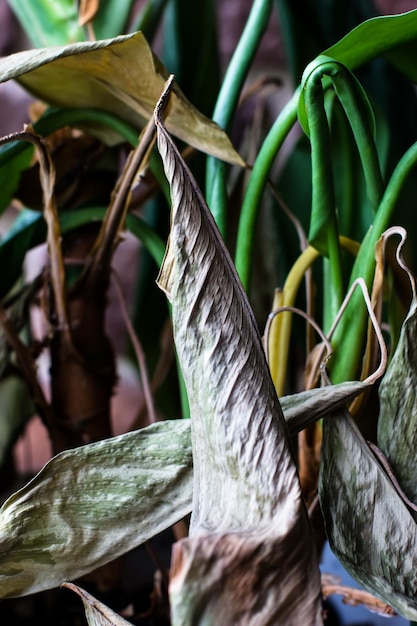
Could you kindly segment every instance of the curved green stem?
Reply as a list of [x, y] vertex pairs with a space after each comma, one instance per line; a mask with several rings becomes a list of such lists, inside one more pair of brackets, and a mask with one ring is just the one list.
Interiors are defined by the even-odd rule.
[[[389, 225], [399, 196], [406, 179], [417, 165], [417, 142], [405, 153], [397, 165], [386, 188], [372, 226], [368, 231], [362, 243], [351, 273], [351, 285], [359, 276], [364, 279], [370, 291], [371, 288], [375, 267], [374, 249], [377, 241]], [[362, 340], [366, 328], [367, 316], [366, 310], [360, 303], [360, 297], [354, 295], [335, 332], [332, 343], [336, 351], [332, 371], [332, 381], [335, 383], [355, 378], [362, 351]]]
[[384, 190], [384, 184], [381, 172], [378, 155], [374, 138], [374, 118], [369, 102], [361, 86], [351, 72], [346, 68], [337, 64], [342, 69], [335, 72], [331, 77], [336, 94], [344, 109], [352, 129], [358, 149], [364, 173], [370, 205], [374, 212], [378, 209]]
[[[228, 132], [231, 126], [241, 91], [256, 52], [269, 20], [274, 0], [254, 0], [250, 14], [238, 44], [227, 69], [213, 114], [213, 120]], [[225, 237], [227, 217], [227, 211], [226, 164], [210, 156], [207, 161], [206, 180], [206, 193], [207, 201], [221, 233]]]
[[317, 71], [311, 74], [304, 93], [305, 107], [308, 114], [308, 125], [311, 147], [312, 187], [312, 206], [309, 237], [310, 243], [329, 259], [328, 271], [330, 280], [324, 282], [324, 287], [327, 293], [325, 298], [326, 308], [324, 314], [326, 325], [330, 325], [336, 315], [343, 301], [343, 277], [341, 257], [339, 242], [331, 153], [330, 131], [324, 105], [324, 97], [322, 85], [322, 67]]
[[236, 248], [235, 265], [245, 290], [249, 291], [253, 247], [256, 221], [262, 196], [268, 180], [269, 173], [277, 154], [297, 119], [297, 109], [299, 94], [299, 88], [295, 93], [279, 115], [263, 143], [252, 170], [244, 198], [239, 221]]

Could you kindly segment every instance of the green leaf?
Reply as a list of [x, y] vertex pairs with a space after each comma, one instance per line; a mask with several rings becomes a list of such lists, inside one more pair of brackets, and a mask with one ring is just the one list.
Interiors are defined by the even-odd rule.
[[337, 60], [351, 69], [355, 68], [375, 58], [383, 56], [392, 62], [397, 68], [408, 76], [413, 82], [417, 82], [417, 71], [415, 62], [417, 51], [417, 9], [404, 14], [380, 17], [369, 19], [358, 26], [337, 43], [322, 53]]
[[346, 409], [342, 410], [324, 419], [319, 488], [320, 502], [325, 521], [326, 533], [332, 550], [350, 574], [369, 591], [393, 607], [405, 618], [417, 620], [417, 581], [415, 573], [417, 568], [417, 526], [413, 515], [387, 474], [379, 463]]
[[84, 40], [84, 33], [78, 24], [78, 17], [77, 6], [74, 0], [36, 0], [36, 2], [27, 2], [27, 0], [7, 0], [24, 30], [27, 36], [37, 48], [64, 45]]
[[0, 467], [5, 462], [6, 455], [29, 419], [35, 413], [35, 409], [26, 385], [21, 379], [16, 376], [11, 376], [0, 380]]
[[24, 595], [55, 587], [68, 580], [76, 578], [112, 560], [167, 528], [190, 512], [192, 484], [191, 475], [191, 448], [189, 440], [189, 427], [186, 421], [178, 420], [157, 423], [138, 431], [63, 452], [52, 459], [29, 484], [9, 498], [0, 510], [0, 598]]
[[0, 173], [0, 187], [2, 191], [0, 198], [0, 216], [8, 206], [13, 195], [18, 187], [21, 172], [29, 167], [34, 149], [25, 150], [21, 152], [13, 154], [11, 150], [5, 150], [10, 146], [3, 146], [4, 152], [2, 150]]
[[93, 21], [93, 25], [94, 33], [97, 39], [105, 39], [118, 36], [126, 32], [126, 27], [130, 13], [134, 4], [133, 0], [100, 0], [99, 9]]
[[2, 273], [0, 279], [0, 299], [4, 298], [16, 282], [21, 274], [23, 262], [27, 251], [33, 247], [45, 241], [46, 231], [46, 225], [43, 218], [43, 214], [25, 208], [18, 216], [10, 228], [0, 242], [0, 267], [7, 267], [7, 272]]
[[[102, 41], [78, 43], [62, 47], [23, 51], [0, 60], [0, 82], [15, 78], [37, 97], [53, 105], [64, 108], [94, 107], [112, 113], [140, 130], [153, 114], [153, 109], [163, 89], [168, 73], [161, 63], [153, 54], [142, 34], [138, 33]], [[234, 149], [227, 136], [220, 127], [197, 111], [184, 96], [179, 88], [175, 86], [170, 111], [165, 122], [173, 134], [198, 149], [230, 162], [243, 165], [243, 161]]]
[[[0, 266], [7, 267], [7, 273], [2, 274], [0, 278], [0, 299], [4, 297], [11, 289], [21, 274], [23, 263], [27, 252], [32, 248], [44, 242], [46, 235], [46, 226], [43, 215], [39, 212], [28, 209], [24, 209], [18, 216], [0, 243]], [[138, 216], [129, 213], [126, 218], [126, 227], [143, 243], [159, 266], [162, 262], [164, 251], [164, 243], [154, 231]], [[106, 207], [89, 207], [84, 209], [78, 209], [74, 211], [61, 211], [60, 216], [61, 229], [64, 234], [85, 224], [96, 221], [102, 221], [106, 213]]]
[[212, 216], [192, 176], [158, 116], [164, 104], [163, 99], [158, 106], [156, 117], [158, 145], [170, 185], [173, 206], [169, 244], [158, 281], [171, 302], [175, 344], [190, 403], [194, 468], [193, 508], [189, 538], [174, 545], [170, 595], [173, 625], [268, 623], [318, 625], [322, 623], [319, 573], [310, 527], [302, 499], [298, 477], [282, 412], [268, 369], [261, 341], [251, 309]]

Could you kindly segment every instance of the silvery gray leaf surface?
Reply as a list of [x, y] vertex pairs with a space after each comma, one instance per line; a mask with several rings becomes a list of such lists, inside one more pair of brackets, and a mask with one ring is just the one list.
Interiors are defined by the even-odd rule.
[[392, 359], [379, 388], [380, 410], [378, 422], [378, 444], [388, 460], [403, 490], [411, 501], [417, 504], [417, 303], [414, 297], [409, 312], [402, 326], [399, 341]]
[[191, 410], [194, 473], [193, 510], [189, 537], [174, 546], [170, 592], [173, 626], [228, 624], [243, 624], [294, 626], [322, 625], [319, 571], [307, 515], [302, 499], [299, 481], [289, 442], [288, 432], [269, 372], [254, 317], [233, 265], [199, 189], [162, 123], [159, 113], [163, 102], [155, 115], [158, 137], [158, 146], [171, 189], [172, 214], [169, 244], [158, 281], [171, 302], [175, 343], [189, 398]]
[[417, 620], [417, 527], [413, 516], [361, 434], [347, 410], [343, 409], [332, 415], [324, 420], [319, 488], [320, 502], [325, 519], [326, 531], [332, 549], [350, 574], [368, 590], [394, 608], [402, 615], [411, 620]]
[[156, 423], [144, 429], [61, 453], [55, 457], [22, 489], [11, 496], [0, 509], [0, 594], [1, 598], [24, 595], [55, 587], [68, 580], [76, 578], [112, 560], [167, 528], [189, 513], [192, 494], [191, 450], [188, 423], [179, 420]]

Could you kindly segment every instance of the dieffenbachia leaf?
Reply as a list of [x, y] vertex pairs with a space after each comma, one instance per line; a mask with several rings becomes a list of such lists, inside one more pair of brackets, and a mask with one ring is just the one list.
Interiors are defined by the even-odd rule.
[[[167, 71], [151, 50], [141, 32], [100, 41], [75, 43], [67, 46], [25, 51], [0, 59], [0, 82], [15, 78], [28, 90], [39, 98], [55, 106], [69, 108], [92, 107], [113, 113], [138, 128], [142, 128], [151, 117], [168, 75]], [[172, 95], [172, 105], [166, 119], [167, 128], [180, 139], [201, 150], [226, 161], [241, 165], [245, 165], [225, 133], [220, 127], [197, 111], [176, 86]], [[106, 133], [106, 129], [100, 128], [101, 137]]]
[[156, 423], [144, 429], [61, 453], [55, 457], [22, 489], [11, 496], [0, 509], [0, 598], [24, 595], [55, 587], [68, 580], [76, 578], [112, 560], [167, 528], [190, 512], [192, 493], [191, 450], [188, 424], [183, 420]]
[[310, 529], [281, 407], [275, 392], [252, 311], [213, 219], [195, 182], [161, 121], [160, 112], [166, 104], [168, 87], [155, 113], [159, 149], [170, 186], [173, 206], [169, 244], [159, 278], [159, 284], [171, 301], [175, 343], [190, 402], [194, 472], [193, 507], [189, 537], [174, 545], [170, 594], [173, 626], [256, 623], [260, 626], [278, 623], [282, 626], [321, 624], [320, 577]]
[[319, 490], [320, 501], [325, 520], [326, 532], [332, 550], [352, 576], [368, 590], [394, 608], [407, 619], [417, 620], [417, 526], [413, 515], [385, 469], [379, 462], [345, 408], [323, 420], [323, 441], [322, 445]]
[[417, 301], [414, 289], [413, 296], [409, 312], [403, 323], [398, 344], [389, 366], [379, 388], [380, 411], [378, 421], [378, 445], [386, 456], [401, 487], [410, 500], [417, 503]]
[[112, 610], [83, 589], [72, 583], [65, 583], [63, 586], [73, 591], [79, 595], [84, 605], [86, 617], [89, 626], [131, 626], [131, 623]]

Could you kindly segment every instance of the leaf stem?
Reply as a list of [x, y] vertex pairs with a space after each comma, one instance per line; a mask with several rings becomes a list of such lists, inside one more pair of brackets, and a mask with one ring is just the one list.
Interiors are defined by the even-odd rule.
[[[374, 253], [375, 245], [382, 234], [388, 227], [399, 196], [406, 179], [417, 165], [417, 143], [414, 143], [399, 161], [386, 188], [372, 226], [368, 231], [362, 243], [352, 270], [350, 283], [352, 284], [358, 277], [363, 277], [370, 291], [375, 268], [375, 260]], [[333, 340], [335, 355], [332, 365], [332, 379], [334, 383], [355, 378], [362, 350], [362, 338], [365, 331], [367, 315], [366, 311], [359, 301], [360, 295], [354, 295], [335, 333]], [[337, 358], [340, 354], [344, 358]]]
[[297, 107], [299, 95], [299, 88], [295, 93], [279, 115], [264, 141], [253, 167], [245, 194], [241, 211], [238, 228], [235, 262], [236, 268], [245, 289], [248, 293], [250, 286], [250, 280], [256, 220], [259, 210], [262, 195], [267, 183], [270, 170], [278, 152], [297, 119]]
[[[231, 126], [234, 114], [237, 107], [240, 94], [259, 44], [269, 22], [273, 4], [273, 0], [254, 0], [251, 11], [240, 39], [227, 69], [217, 100], [212, 119], [228, 132]], [[207, 160], [206, 179], [206, 190], [207, 202], [223, 237], [226, 233], [227, 211], [227, 200], [226, 175], [227, 167], [225, 163], [210, 156]]]

